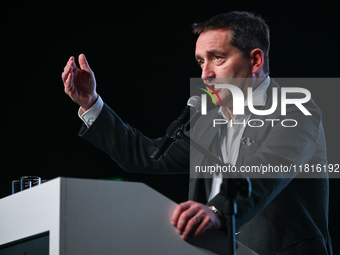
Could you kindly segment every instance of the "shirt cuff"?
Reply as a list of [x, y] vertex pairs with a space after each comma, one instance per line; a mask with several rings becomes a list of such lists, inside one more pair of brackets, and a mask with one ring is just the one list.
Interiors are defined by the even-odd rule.
[[81, 119], [88, 128], [92, 125], [99, 115], [103, 107], [104, 103], [100, 96], [98, 96], [98, 98], [94, 105], [89, 109], [85, 112], [82, 111], [82, 108], [79, 108], [78, 113], [79, 118]]

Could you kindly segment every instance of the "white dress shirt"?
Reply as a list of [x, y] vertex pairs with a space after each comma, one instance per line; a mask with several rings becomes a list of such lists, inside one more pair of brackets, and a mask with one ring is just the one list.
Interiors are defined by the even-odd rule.
[[[228, 163], [234, 166], [236, 163], [238, 157], [241, 139], [248, 121], [249, 121], [251, 115], [247, 107], [244, 115], [235, 115], [234, 125], [231, 125], [231, 121], [224, 114], [221, 106], [218, 112], [223, 118], [228, 120], [228, 122], [222, 130], [220, 139], [221, 149], [223, 160], [224, 163]], [[253, 106], [264, 106], [266, 101], [267, 97], [266, 91], [270, 83], [269, 75], [252, 93], [253, 102]], [[215, 172], [212, 182], [212, 188], [209, 197], [208, 201], [209, 201], [220, 192], [220, 187], [223, 180], [222, 178], [222, 174], [216, 174]], [[243, 106], [248, 106], [248, 99], [246, 99]]]
[[78, 111], [78, 116], [82, 119], [86, 126], [89, 128], [97, 118], [99, 115], [103, 107], [104, 103], [101, 97], [98, 94], [98, 98], [94, 105], [89, 109], [85, 112], [84, 113], [80, 107]]

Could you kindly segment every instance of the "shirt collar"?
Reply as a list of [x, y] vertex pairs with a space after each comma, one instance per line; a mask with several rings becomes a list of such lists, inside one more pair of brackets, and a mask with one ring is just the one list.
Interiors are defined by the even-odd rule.
[[[267, 97], [267, 93], [266, 92], [268, 87], [270, 83], [270, 78], [268, 75], [253, 92], [252, 94], [253, 102], [253, 106], [264, 106], [266, 102]], [[218, 111], [218, 114], [222, 116], [223, 118], [228, 119], [224, 114], [222, 110], [222, 106], [221, 106]], [[247, 98], [244, 103], [244, 106], [248, 106], [248, 98]]]

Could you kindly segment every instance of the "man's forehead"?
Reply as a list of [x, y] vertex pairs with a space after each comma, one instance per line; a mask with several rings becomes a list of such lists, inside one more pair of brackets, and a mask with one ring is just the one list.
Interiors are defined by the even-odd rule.
[[198, 43], [209, 41], [213, 41], [224, 42], [230, 37], [230, 30], [228, 29], [218, 29], [214, 30], [208, 30], [201, 33], [197, 40], [197, 44]]
[[223, 47], [227, 45], [230, 39], [230, 30], [228, 29], [219, 29], [217, 30], [209, 30], [202, 33], [200, 35], [197, 40], [196, 45], [196, 55], [201, 51], [212, 51], [218, 47]]

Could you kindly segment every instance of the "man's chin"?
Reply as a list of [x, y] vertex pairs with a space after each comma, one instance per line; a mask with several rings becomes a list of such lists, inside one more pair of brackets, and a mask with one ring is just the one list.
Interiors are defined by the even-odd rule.
[[214, 93], [212, 93], [213, 96], [212, 103], [217, 106], [221, 106], [221, 103], [219, 97]]

